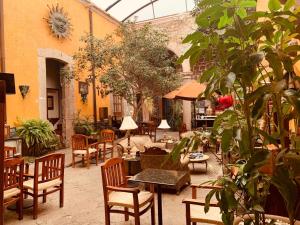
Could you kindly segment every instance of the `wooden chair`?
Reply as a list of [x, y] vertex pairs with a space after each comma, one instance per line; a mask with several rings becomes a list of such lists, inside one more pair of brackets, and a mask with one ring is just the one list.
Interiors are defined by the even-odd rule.
[[23, 183], [24, 193], [33, 197], [33, 218], [36, 219], [38, 211], [38, 198], [43, 196], [43, 203], [46, 203], [46, 195], [59, 191], [60, 193], [59, 201], [60, 203], [60, 207], [63, 207], [64, 201], [64, 171], [65, 155], [60, 153], [56, 153], [54, 154], [50, 154], [35, 160], [35, 163], [33, 179], [28, 180]]
[[12, 147], [4, 146], [4, 158], [6, 159], [13, 158], [15, 156], [17, 151], [16, 152], [16, 147]]
[[10, 159], [6, 159], [4, 162], [4, 207], [17, 203], [17, 211], [19, 216], [19, 220], [23, 219], [23, 184], [24, 164], [24, 160], [19, 158], [12, 158]]
[[81, 157], [82, 159], [82, 165], [84, 166], [86, 160], [87, 164], [87, 168], [91, 167], [90, 166], [90, 161], [94, 156], [96, 160], [96, 165], [98, 165], [99, 151], [99, 143], [97, 142], [89, 145], [88, 142], [88, 137], [84, 135], [78, 134], [76, 134], [71, 137], [72, 147], [72, 166], [74, 169], [75, 165], [75, 158], [77, 157]]
[[[154, 194], [150, 192], [141, 191], [137, 188], [127, 188], [127, 178], [125, 175], [125, 171], [124, 160], [121, 158], [113, 158], [108, 160], [103, 164], [101, 166], [102, 177], [103, 187], [104, 203], [105, 211], [105, 224], [110, 225], [110, 213], [120, 213], [125, 215], [125, 221], [129, 221], [129, 216], [133, 216], [135, 219], [135, 225], [140, 225], [140, 216], [142, 215], [151, 208], [151, 225], [155, 225], [154, 202]], [[115, 209], [115, 207], [120, 207], [125, 209]], [[151, 189], [153, 191], [153, 185]], [[129, 211], [130, 208], [133, 211]]]
[[102, 143], [101, 146], [101, 153], [103, 161], [107, 160], [106, 159], [106, 155], [108, 154], [111, 154], [111, 158], [113, 158], [113, 151], [114, 147], [115, 133], [113, 130], [108, 129], [104, 129], [100, 131], [100, 142]]
[[192, 199], [184, 199], [183, 202], [186, 206], [186, 225], [195, 225], [199, 222], [200, 223], [214, 224], [219, 225], [223, 225], [223, 224], [220, 211], [217, 203], [210, 203], [210, 208], [208, 212], [206, 214], [204, 211], [205, 201], [200, 201], [196, 199], [197, 197], [197, 188], [206, 189], [218, 189], [222, 188], [220, 186], [202, 185], [191, 185], [192, 189]]

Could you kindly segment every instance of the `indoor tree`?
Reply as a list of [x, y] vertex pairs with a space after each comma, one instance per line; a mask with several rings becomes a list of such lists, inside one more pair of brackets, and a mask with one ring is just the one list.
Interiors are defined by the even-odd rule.
[[[291, 224], [294, 224], [296, 214], [300, 207], [298, 192], [299, 186], [292, 171], [285, 162], [285, 157], [291, 153], [288, 144], [289, 134], [285, 122], [291, 119], [299, 117], [300, 107], [300, 95], [299, 90], [290, 85], [291, 81], [298, 79], [293, 72], [293, 64], [299, 60], [298, 52], [300, 48], [295, 39], [299, 37], [299, 27], [300, 11], [294, 8], [295, 0], [288, 0], [283, 4], [278, 0], [269, 0], [269, 12], [255, 12], [256, 1], [248, 0], [201, 0], [198, 5], [198, 10], [195, 11], [198, 30], [187, 36], [183, 42], [192, 45], [179, 61], [180, 62], [188, 57], [193, 65], [202, 56], [206, 56], [207, 60], [214, 59], [215, 64], [202, 74], [200, 82], [208, 84], [204, 96], [209, 99], [216, 91], [220, 91], [223, 95], [232, 94], [236, 99], [233, 110], [226, 110], [216, 118], [213, 129], [213, 134], [221, 139], [221, 146], [223, 154], [235, 155], [235, 159], [225, 166], [238, 168], [235, 176], [226, 174], [215, 182], [224, 187], [220, 190], [212, 190], [206, 197], [207, 204], [205, 210], [209, 210], [208, 203], [213, 195], [218, 199], [222, 215], [222, 219], [225, 224], [232, 224], [237, 212], [245, 214], [254, 214], [254, 224], [266, 223], [264, 215], [264, 204], [271, 184], [277, 187], [285, 202]], [[266, 174], [261, 171], [261, 167], [269, 162], [270, 154], [266, 146], [271, 143], [278, 147], [280, 151], [277, 156], [274, 174]], [[174, 149], [173, 156], [178, 157], [180, 150], [188, 145], [198, 145], [198, 138], [196, 134], [192, 139], [184, 138], [180, 144]], [[266, 121], [273, 121], [274, 129], [261, 125]], [[271, 102], [273, 107], [269, 108]]]
[[175, 89], [180, 83], [179, 75], [176, 72], [174, 61], [176, 60], [170, 53], [167, 48], [168, 38], [162, 31], [155, 30], [149, 25], [145, 25], [141, 27], [136, 26], [134, 23], [123, 23], [115, 33], [115, 36], [110, 40], [115, 40], [109, 47], [110, 60], [106, 65], [106, 71], [100, 79], [101, 81], [109, 86], [111, 92], [124, 98], [133, 109], [133, 117], [136, 118], [142, 107], [146, 99], [153, 99], [154, 96], [161, 96], [171, 90]]
[[95, 125], [97, 121], [96, 98], [96, 82], [98, 82], [101, 75], [105, 69], [110, 55], [109, 46], [111, 45], [112, 41], [110, 36], [100, 39], [89, 33], [88, 33], [80, 38], [81, 45], [76, 52], [73, 57], [74, 61], [74, 65], [72, 69], [68, 67], [62, 68], [61, 73], [63, 77], [65, 82], [69, 82], [70, 80], [74, 80], [78, 81], [82, 80], [86, 81], [89, 85], [92, 84], [93, 88], [93, 94], [94, 122]]

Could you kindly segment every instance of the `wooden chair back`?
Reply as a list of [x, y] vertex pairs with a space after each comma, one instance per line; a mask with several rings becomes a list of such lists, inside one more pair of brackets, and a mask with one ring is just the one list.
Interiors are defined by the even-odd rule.
[[115, 132], [112, 130], [108, 129], [104, 129], [100, 131], [100, 141], [104, 142], [108, 142], [113, 143], [115, 139]]
[[104, 194], [106, 194], [106, 187], [109, 186], [119, 187], [123, 187], [127, 185], [127, 181], [125, 172], [125, 168], [124, 159], [120, 158], [112, 158], [108, 160], [103, 164], [101, 165], [102, 179], [103, 184]]
[[6, 159], [13, 158], [17, 151], [16, 152], [16, 147], [12, 147], [4, 146], [4, 159]]
[[4, 191], [14, 188], [18, 188], [21, 189], [23, 188], [23, 184], [24, 164], [24, 160], [20, 158], [11, 158], [13, 159], [8, 159], [4, 160]]
[[[34, 188], [37, 188], [38, 184], [41, 183], [48, 182], [56, 179], [60, 179], [63, 183], [64, 176], [64, 172], [65, 154], [59, 153], [53, 153], [55, 154], [50, 154], [36, 159], [35, 161], [34, 178]], [[41, 170], [41, 173], [38, 171]]]
[[72, 150], [86, 150], [88, 145], [88, 137], [84, 135], [80, 134], [73, 134], [71, 138]]

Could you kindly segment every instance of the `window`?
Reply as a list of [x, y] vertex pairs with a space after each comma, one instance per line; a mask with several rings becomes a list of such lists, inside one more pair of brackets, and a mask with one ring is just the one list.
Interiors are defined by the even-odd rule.
[[117, 95], [113, 95], [113, 115], [116, 117], [122, 117], [123, 113], [123, 110], [122, 97], [121, 97]]

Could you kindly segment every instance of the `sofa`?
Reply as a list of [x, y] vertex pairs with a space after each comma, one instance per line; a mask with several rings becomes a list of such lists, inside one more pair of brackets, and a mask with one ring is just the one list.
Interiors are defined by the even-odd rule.
[[[157, 147], [150, 147], [140, 154], [141, 169], [143, 170], [149, 168], [158, 169], [173, 170], [182, 171], [186, 172], [186, 173], [175, 188], [172, 189], [175, 189], [177, 194], [179, 194], [182, 187], [188, 184], [190, 184], [191, 180], [188, 164], [189, 160], [188, 156], [182, 157], [177, 159], [173, 159], [170, 155], [170, 153]], [[163, 186], [163, 188], [168, 189], [172, 188], [173, 187], [167, 186]]]
[[[164, 149], [166, 148], [166, 143], [153, 142], [149, 135], [136, 135], [130, 137], [130, 153], [134, 153], [133, 154], [139, 151], [140, 153], [145, 151], [145, 148], [154, 147], [158, 147]], [[118, 143], [115, 148], [119, 155], [120, 156], [122, 156], [125, 151], [126, 153], [126, 151], [128, 144], [128, 139], [126, 138], [122, 138]]]

